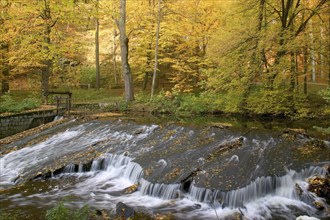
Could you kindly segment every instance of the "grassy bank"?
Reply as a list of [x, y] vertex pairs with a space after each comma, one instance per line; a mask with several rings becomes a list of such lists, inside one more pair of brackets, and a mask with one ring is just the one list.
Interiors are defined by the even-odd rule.
[[[72, 104], [81, 104], [109, 103], [111, 104], [103, 108], [104, 111], [143, 111], [158, 114], [169, 114], [181, 117], [189, 117], [197, 115], [214, 114], [221, 114], [274, 117], [283, 117], [292, 119], [307, 118], [324, 118], [330, 115], [330, 89], [316, 90], [310, 93], [306, 96], [301, 93], [293, 93], [289, 91], [277, 90], [266, 91], [258, 87], [254, 87], [247, 98], [242, 92], [226, 93], [205, 92], [195, 93], [178, 93], [161, 91], [151, 99], [149, 93], [145, 92], [136, 92], [135, 101], [128, 103], [123, 100], [123, 89], [102, 89], [98, 90], [90, 89], [78, 89], [72, 90]], [[40, 93], [33, 91], [11, 91], [10, 93], [1, 97], [0, 113], [5, 112], [19, 112], [37, 107], [43, 103], [43, 98]]]

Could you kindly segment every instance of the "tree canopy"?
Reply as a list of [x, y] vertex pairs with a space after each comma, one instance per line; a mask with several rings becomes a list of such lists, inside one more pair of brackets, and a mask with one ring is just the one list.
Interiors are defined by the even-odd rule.
[[[10, 90], [10, 83], [21, 77], [27, 80], [31, 88], [46, 91], [50, 88], [68, 87], [73, 88], [87, 83], [93, 86], [97, 83], [98, 87], [109, 88], [124, 84], [126, 73], [118, 75], [118, 72], [127, 72], [127, 65], [123, 65], [123, 70], [119, 69], [122, 59], [119, 52], [120, 40], [126, 40], [128, 48], [127, 55], [135, 87], [152, 92], [150, 87], [167, 90], [167, 95], [189, 94], [214, 95], [215, 102], [228, 111], [251, 111], [257, 113], [273, 107], [280, 112], [294, 112], [299, 110], [308, 91], [308, 84], [315, 83], [329, 85], [330, 79], [329, 36], [329, 0], [221, 0], [217, 1], [209, 0], [126, 0], [126, 21], [120, 19], [122, 1], [118, 0], [1, 0], [0, 29], [0, 75], [2, 94]], [[118, 27], [118, 21], [126, 23], [126, 37]], [[99, 50], [95, 53], [95, 31], [97, 31]], [[99, 59], [100, 70], [95, 69], [95, 59]]]

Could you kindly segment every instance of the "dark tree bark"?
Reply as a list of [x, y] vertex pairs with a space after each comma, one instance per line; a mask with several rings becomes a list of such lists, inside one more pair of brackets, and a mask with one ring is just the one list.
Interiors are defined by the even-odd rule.
[[41, 89], [43, 93], [47, 93], [49, 90], [49, 80], [51, 72], [52, 61], [49, 55], [50, 54], [50, 50], [49, 46], [51, 43], [51, 38], [50, 36], [52, 27], [56, 25], [56, 20], [54, 21], [52, 20], [51, 13], [50, 4], [48, 0], [44, 0], [44, 3], [43, 10], [40, 15], [44, 22], [44, 41], [43, 52], [46, 58], [43, 61], [43, 66], [41, 69]]
[[306, 45], [303, 49], [303, 68], [304, 84], [303, 82], [304, 86], [304, 94], [307, 95], [307, 88], [308, 90], [307, 83], [307, 78], [308, 62], [308, 56], [307, 47]]
[[[100, 89], [100, 72], [99, 55], [99, 19], [100, 18], [96, 17], [95, 24], [95, 58], [96, 76], [96, 82], [95, 86], [97, 90]], [[99, 0], [97, 0], [96, 3], [96, 16], [98, 16], [99, 2]]]
[[1, 64], [3, 65], [2, 72], [2, 76], [3, 78], [1, 84], [1, 93], [0, 95], [9, 92], [9, 84], [10, 68], [7, 59], [7, 55], [9, 51], [9, 47], [8, 43], [4, 43], [1, 45], [1, 49], [3, 52], [2, 56], [1, 54], [1, 59], [3, 63]]
[[114, 81], [116, 86], [118, 86], [118, 82], [117, 69], [117, 61], [116, 63], [117, 49], [116, 38], [118, 34], [117, 35], [117, 31], [115, 27], [113, 33], [113, 61], [112, 59], [113, 63], [113, 67]]
[[[41, 69], [41, 78], [42, 83], [41, 85], [41, 89], [43, 93], [47, 93], [49, 90], [49, 80], [51, 71], [52, 61], [48, 58], [47, 57], [43, 62], [43, 66]], [[51, 27], [50, 27], [46, 24], [44, 32], [45, 32], [44, 40], [45, 44], [45, 45], [43, 48], [44, 52], [47, 56], [48, 57], [48, 55], [50, 51], [49, 46], [51, 41], [50, 36], [51, 31]]]
[[290, 52], [290, 91], [293, 92], [295, 88], [296, 82], [295, 84], [296, 74], [296, 63], [295, 54], [294, 52]]
[[130, 101], [134, 100], [133, 82], [132, 77], [131, 69], [128, 60], [128, 46], [129, 40], [126, 34], [126, 0], [120, 0], [120, 18], [118, 24], [120, 35], [121, 54], [122, 70], [124, 80], [125, 92], [125, 97], [126, 101]]
[[146, 65], [146, 69], [144, 77], [142, 89], [145, 90], [146, 90], [148, 83], [149, 75], [150, 71], [149, 67], [150, 69], [151, 59], [151, 50], [152, 44], [150, 43], [148, 47], [147, 58]]
[[[8, 41], [4, 41], [0, 38], [0, 66], [2, 67], [0, 70], [0, 74], [2, 75], [1, 88], [0, 95], [2, 95], [8, 92], [9, 92], [10, 87], [9, 86], [10, 68], [8, 59], [9, 57], [9, 43]], [[0, 26], [3, 26], [5, 22], [9, 8], [11, 7], [11, 3], [12, 2], [8, 1], [2, 4], [2, 9], [0, 13]], [[8, 30], [6, 27], [3, 31], [7, 32]]]
[[157, 81], [158, 62], [158, 58], [159, 42], [160, 23], [161, 21], [161, 0], [158, 0], [158, 18], [157, 22], [156, 37], [155, 55], [155, 62], [153, 75], [152, 84], [151, 92], [151, 96], [152, 98], [155, 93], [155, 92]]
[[259, 36], [262, 30], [262, 24], [265, 19], [264, 9], [265, 5], [265, 0], [261, 0], [259, 1], [258, 12], [257, 22], [258, 21], [256, 28], [256, 36], [253, 48], [254, 49], [252, 55], [251, 59], [252, 67], [250, 72], [249, 73], [248, 78], [248, 82], [246, 86], [244, 88], [243, 98], [241, 104], [240, 104], [243, 111], [247, 110], [246, 109], [247, 104], [247, 100], [251, 92], [252, 88], [252, 83], [257, 74], [261, 75], [262, 69], [262, 63], [264, 62], [263, 57], [264, 51], [263, 49], [259, 50], [260, 39]]
[[[304, 31], [311, 18], [315, 16], [322, 7], [328, 0], [319, 0], [315, 7], [309, 9], [301, 7], [301, 0], [281, 0], [281, 5], [280, 10], [273, 6], [271, 6], [278, 16], [281, 22], [281, 29], [278, 35], [279, 41], [279, 49], [276, 54], [275, 59], [274, 66], [280, 65], [281, 60], [285, 55], [289, 54], [293, 51], [288, 51], [285, 47], [289, 42], [297, 37], [300, 33]], [[306, 11], [310, 12], [306, 17], [302, 19], [300, 24], [294, 25], [297, 17], [299, 17], [301, 11], [305, 12]], [[272, 89], [273, 87], [274, 81], [277, 75], [277, 71], [272, 71], [269, 76], [270, 85]], [[290, 33], [290, 36], [287, 36], [287, 33]]]

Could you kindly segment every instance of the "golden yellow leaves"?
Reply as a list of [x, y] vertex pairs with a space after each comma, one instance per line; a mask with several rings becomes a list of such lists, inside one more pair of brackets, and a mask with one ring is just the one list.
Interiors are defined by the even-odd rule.
[[180, 168], [174, 168], [176, 169], [172, 170], [172, 172], [171, 172], [167, 174], [166, 174], [165, 178], [169, 179], [174, 178], [181, 174], [182, 173], [182, 169]]
[[137, 183], [132, 185], [131, 186], [124, 189], [124, 193], [126, 194], [130, 194], [137, 191], [139, 186], [139, 184]]

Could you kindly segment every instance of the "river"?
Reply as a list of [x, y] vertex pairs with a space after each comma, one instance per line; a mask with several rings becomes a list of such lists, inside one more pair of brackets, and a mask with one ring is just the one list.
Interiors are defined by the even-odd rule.
[[[301, 215], [324, 217], [328, 214], [317, 210], [313, 203], [321, 199], [307, 191], [308, 186], [307, 179], [315, 175], [324, 176], [330, 163], [330, 137], [315, 134], [311, 127], [300, 130], [282, 123], [268, 123], [231, 121], [198, 119], [198, 123], [186, 123], [178, 121], [121, 119], [88, 120], [87, 122], [73, 120], [1, 147], [0, 173], [0, 206], [3, 212], [11, 213], [18, 209], [37, 219], [44, 219], [45, 211], [60, 201], [64, 201], [70, 208], [77, 208], [86, 205], [92, 209], [113, 211], [117, 203], [122, 202], [140, 211], [153, 215], [157, 213], [170, 214], [176, 219], [232, 219], [239, 214], [248, 219], [293, 219]], [[135, 184], [139, 188], [135, 191], [127, 193], [127, 188]], [[14, 149], [5, 154], [3, 149]]]

